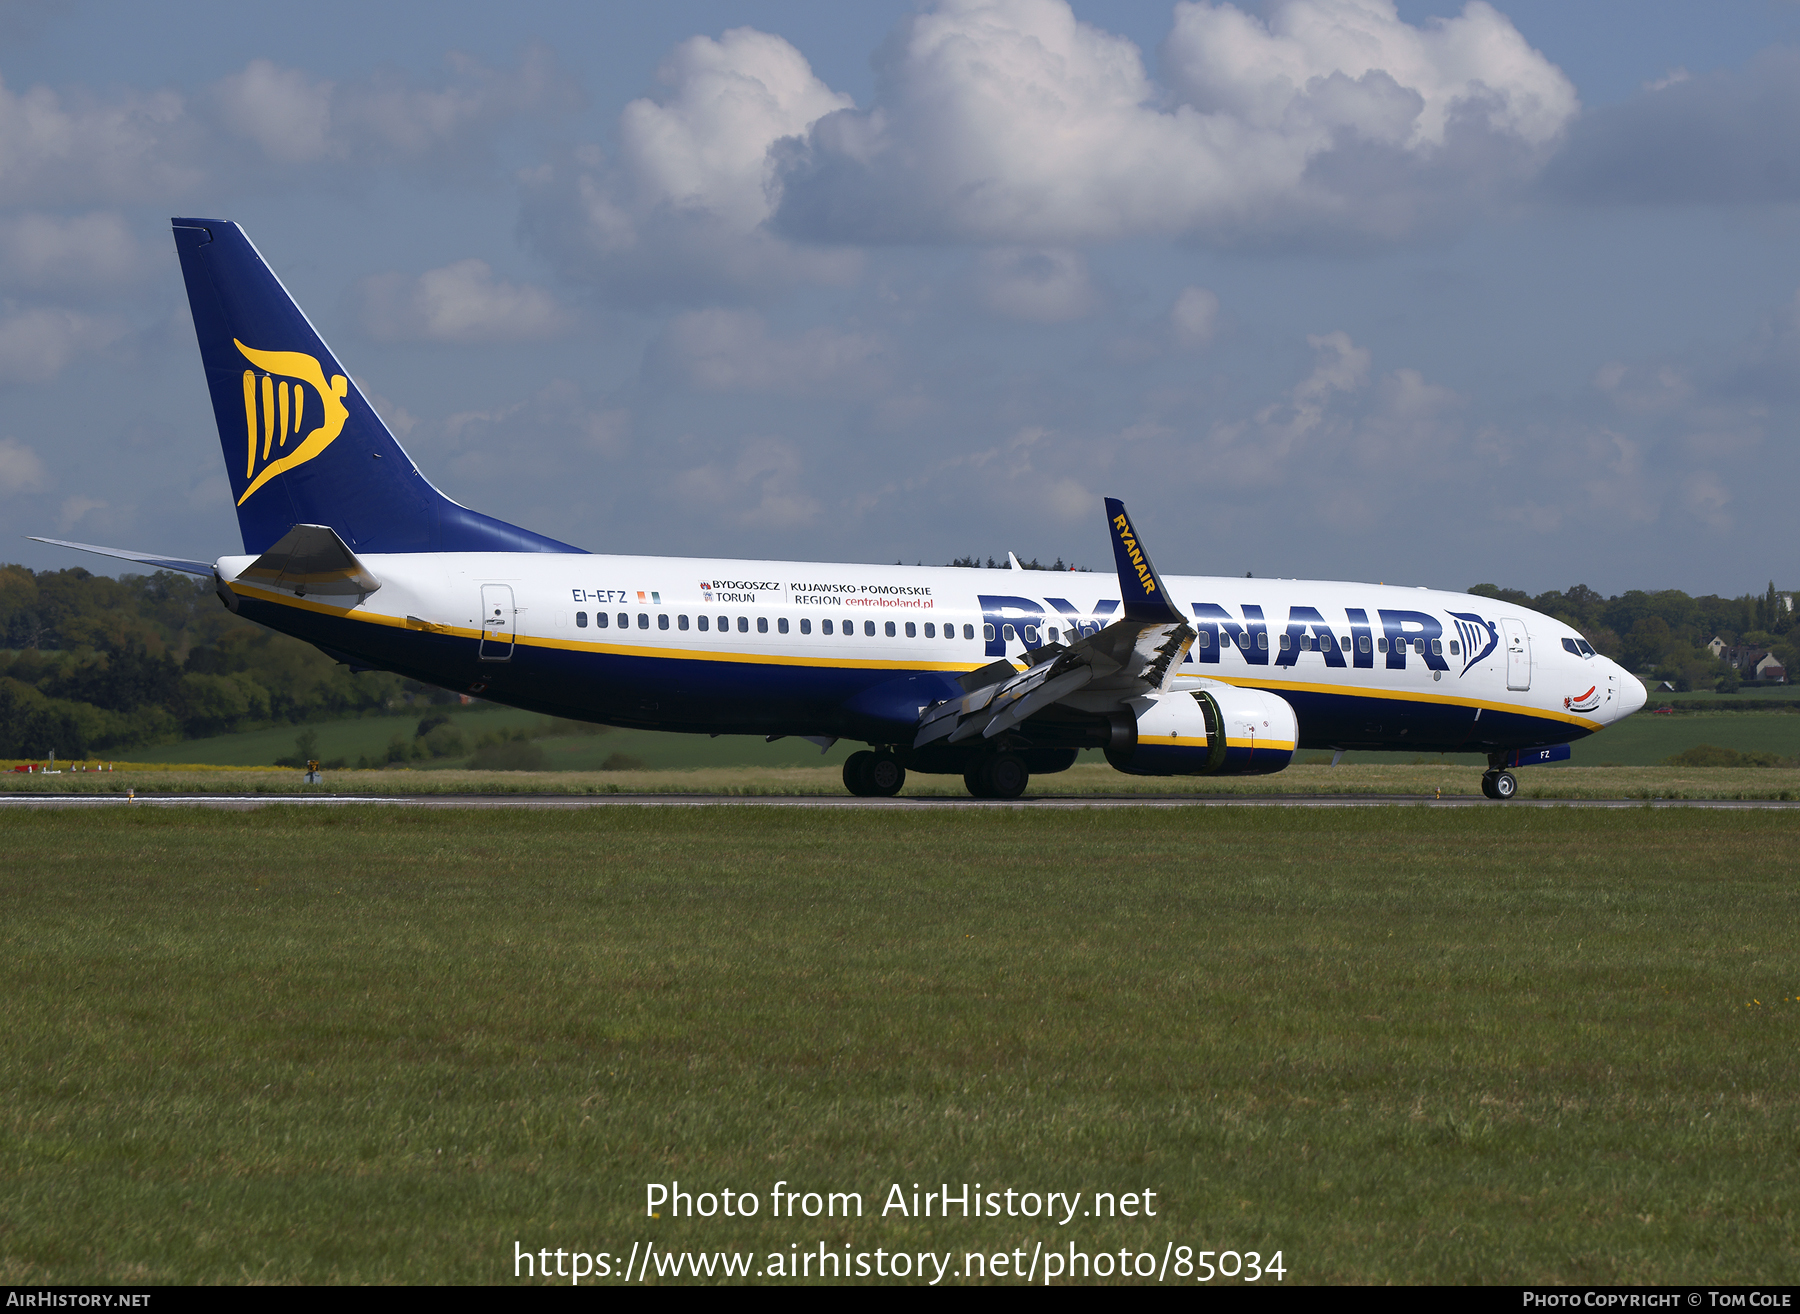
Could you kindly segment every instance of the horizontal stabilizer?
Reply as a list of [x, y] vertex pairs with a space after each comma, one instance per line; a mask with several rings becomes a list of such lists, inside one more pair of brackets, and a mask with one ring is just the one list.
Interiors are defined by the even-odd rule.
[[362, 597], [377, 591], [382, 585], [328, 525], [296, 525], [238, 575], [239, 580], [282, 589], [302, 598], [309, 595]]
[[37, 536], [26, 536], [31, 540], [131, 561], [161, 569], [210, 577], [214, 571], [212, 563], [156, 555], [102, 546], [53, 539]]

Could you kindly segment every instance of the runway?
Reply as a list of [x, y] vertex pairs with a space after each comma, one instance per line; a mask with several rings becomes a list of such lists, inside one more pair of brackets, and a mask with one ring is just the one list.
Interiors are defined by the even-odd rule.
[[863, 798], [851, 796], [746, 796], [693, 794], [509, 795], [142, 795], [132, 798], [114, 794], [0, 794], [0, 809], [139, 807], [197, 807], [240, 811], [280, 805], [318, 807], [395, 806], [426, 809], [580, 809], [637, 806], [682, 808], [739, 807], [928, 812], [951, 810], [1008, 808], [1018, 810], [1232, 808], [1258, 807], [1331, 808], [1418, 807], [1423, 808], [1503, 808], [1800, 810], [1800, 800], [1576, 799], [1516, 799], [1503, 803], [1471, 795], [1442, 798], [1414, 795], [1036, 796], [1012, 800], [987, 800], [950, 796]]

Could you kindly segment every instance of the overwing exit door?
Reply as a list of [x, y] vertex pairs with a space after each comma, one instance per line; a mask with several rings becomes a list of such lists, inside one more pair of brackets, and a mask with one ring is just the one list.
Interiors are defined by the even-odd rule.
[[515, 637], [515, 611], [512, 588], [507, 584], [482, 584], [481, 589], [482, 604], [481, 633], [478, 654], [480, 661], [508, 661], [512, 655]]

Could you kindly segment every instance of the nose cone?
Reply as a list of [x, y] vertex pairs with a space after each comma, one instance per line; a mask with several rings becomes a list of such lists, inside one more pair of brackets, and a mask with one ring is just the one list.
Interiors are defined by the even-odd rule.
[[1639, 679], [1614, 663], [1617, 672], [1618, 702], [1618, 719], [1622, 719], [1639, 710], [1647, 703], [1647, 690]]

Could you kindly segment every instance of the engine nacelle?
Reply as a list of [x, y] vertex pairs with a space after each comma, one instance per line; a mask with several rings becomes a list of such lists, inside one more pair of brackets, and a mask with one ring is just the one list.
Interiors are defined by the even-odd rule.
[[1297, 744], [1297, 719], [1291, 704], [1271, 693], [1222, 685], [1206, 689], [1153, 694], [1130, 700], [1130, 711], [1114, 717], [1113, 739], [1105, 751], [1109, 763], [1121, 772], [1148, 776], [1269, 774], [1281, 771], [1290, 763]]

